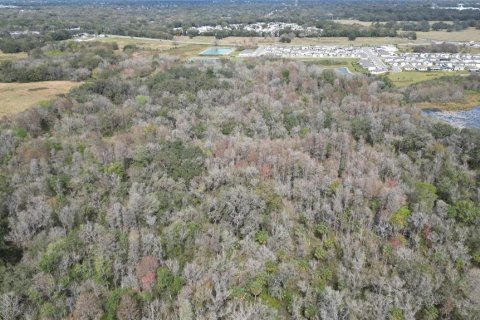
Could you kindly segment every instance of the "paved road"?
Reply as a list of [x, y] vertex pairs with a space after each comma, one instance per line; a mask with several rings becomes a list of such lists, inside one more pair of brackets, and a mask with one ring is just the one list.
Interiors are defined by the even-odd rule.
[[387, 71], [390, 69], [389, 68], [372, 48], [364, 48], [364, 50], [363, 50], [367, 56], [367, 57], [377, 68], [378, 69], [383, 71]]

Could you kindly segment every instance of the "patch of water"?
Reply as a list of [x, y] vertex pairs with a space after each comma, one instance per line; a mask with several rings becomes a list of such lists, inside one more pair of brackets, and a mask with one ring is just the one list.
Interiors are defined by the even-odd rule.
[[467, 110], [454, 112], [452, 111], [428, 110], [422, 111], [426, 115], [431, 116], [441, 120], [447, 122], [453, 126], [460, 128], [476, 128], [480, 129], [480, 106], [475, 108]]

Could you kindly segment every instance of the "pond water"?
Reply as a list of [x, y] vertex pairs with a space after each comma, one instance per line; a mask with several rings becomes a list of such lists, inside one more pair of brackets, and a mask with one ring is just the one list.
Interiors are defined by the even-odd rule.
[[336, 69], [337, 71], [338, 72], [342, 74], [350, 74], [350, 70], [346, 67], [341, 67]]
[[206, 56], [210, 56], [227, 55], [229, 54], [234, 50], [231, 48], [212, 47], [201, 52], [200, 55]]
[[422, 112], [426, 115], [434, 117], [443, 121], [447, 122], [453, 126], [460, 128], [476, 128], [480, 129], [480, 106], [475, 108], [467, 110], [455, 112], [450, 111], [430, 110], [425, 110]]

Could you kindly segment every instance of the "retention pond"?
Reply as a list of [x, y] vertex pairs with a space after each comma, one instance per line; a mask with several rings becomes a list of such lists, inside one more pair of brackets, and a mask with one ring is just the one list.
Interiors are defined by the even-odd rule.
[[453, 126], [460, 128], [475, 128], [480, 129], [480, 106], [472, 109], [461, 111], [454, 112], [450, 111], [433, 110], [431, 109], [422, 111], [426, 115], [431, 116], [441, 120], [447, 122]]

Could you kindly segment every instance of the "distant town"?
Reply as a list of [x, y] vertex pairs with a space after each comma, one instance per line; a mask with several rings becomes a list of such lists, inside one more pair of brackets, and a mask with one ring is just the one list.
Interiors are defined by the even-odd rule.
[[[302, 33], [303, 36], [321, 36], [323, 29], [312, 26], [305, 27], [295, 23], [273, 22], [266, 23], [258, 22], [260, 23], [244, 24], [234, 24], [224, 25], [191, 27], [185, 33], [192, 35], [210, 35], [220, 31], [241, 31], [252, 34], [263, 36], [279, 36], [282, 31], [290, 31]], [[175, 32], [184, 32], [182, 27], [172, 29]]]

